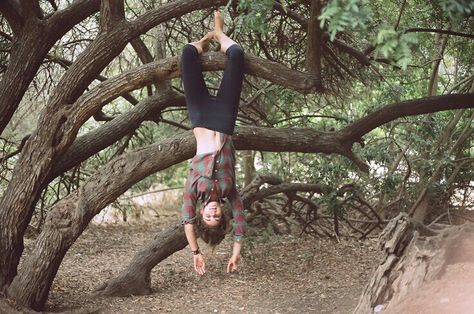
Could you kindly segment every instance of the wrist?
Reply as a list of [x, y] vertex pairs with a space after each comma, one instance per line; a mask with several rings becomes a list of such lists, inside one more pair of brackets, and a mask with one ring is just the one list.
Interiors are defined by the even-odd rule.
[[193, 250], [191, 251], [193, 255], [198, 255], [202, 253], [200, 251], [198, 247], [196, 250]]

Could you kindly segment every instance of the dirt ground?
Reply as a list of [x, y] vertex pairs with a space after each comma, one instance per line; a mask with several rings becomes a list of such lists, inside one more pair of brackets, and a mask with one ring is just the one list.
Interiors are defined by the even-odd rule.
[[190, 252], [187, 248], [173, 255], [158, 265], [152, 272], [152, 287], [154, 291], [152, 295], [121, 298], [107, 298], [95, 297], [91, 294], [95, 288], [106, 280], [115, 276], [125, 267], [137, 250], [157, 233], [166, 228], [179, 217], [171, 215], [153, 224], [121, 224], [102, 226], [91, 225], [68, 252], [61, 266], [51, 291], [46, 310], [56, 312], [75, 310], [84, 313], [230, 313], [350, 313], [356, 305], [360, 294], [378, 260], [378, 252], [376, 248], [376, 238], [363, 241], [343, 239], [339, 242], [295, 235], [267, 236], [263, 233], [247, 239], [239, 272], [228, 275], [225, 271], [232, 243], [228, 239], [213, 252], [202, 244], [207, 264], [207, 272], [202, 278], [194, 274]]

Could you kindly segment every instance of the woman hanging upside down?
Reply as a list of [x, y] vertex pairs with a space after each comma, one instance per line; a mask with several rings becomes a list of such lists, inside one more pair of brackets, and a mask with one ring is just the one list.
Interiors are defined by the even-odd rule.
[[[186, 45], [182, 52], [182, 78], [188, 111], [197, 145], [196, 154], [192, 160], [191, 167], [186, 183], [182, 211], [184, 228], [187, 239], [193, 254], [193, 261], [196, 272], [202, 276], [205, 272], [205, 264], [204, 259], [199, 249], [195, 232], [195, 225], [199, 224], [200, 238], [212, 246], [219, 244], [224, 238], [229, 222], [223, 210], [226, 198], [227, 205], [231, 206], [234, 221], [233, 228], [233, 236], [234, 242], [232, 255], [228, 263], [227, 272], [232, 272], [238, 269], [243, 238], [246, 228], [246, 223], [241, 199], [235, 185], [235, 151], [231, 137], [234, 130], [243, 78], [244, 54], [242, 48], [231, 39], [223, 33], [223, 19], [219, 11], [214, 11], [214, 31], [207, 33], [201, 40]], [[227, 60], [222, 81], [216, 96], [210, 95], [203, 78], [199, 54], [208, 50], [211, 39], [219, 42], [221, 51], [227, 55]], [[196, 208], [200, 202], [199, 219], [197, 217]]]

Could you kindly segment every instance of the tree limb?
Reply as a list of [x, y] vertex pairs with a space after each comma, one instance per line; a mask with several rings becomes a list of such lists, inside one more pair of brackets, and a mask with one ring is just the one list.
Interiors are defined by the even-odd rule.
[[21, 13], [21, 8], [17, 1], [7, 0], [2, 0], [0, 3], [0, 12], [6, 19], [12, 30], [15, 36], [20, 33], [23, 26], [25, 22], [23, 17]]
[[464, 38], [474, 39], [474, 34], [470, 34], [452, 31], [450, 30], [437, 29], [421, 28], [410, 28], [406, 30], [405, 29], [405, 33], [414, 32], [423, 32], [436, 33], [449, 35], [453, 36], [466, 37]]
[[343, 138], [350, 140], [355, 141], [376, 128], [388, 122], [401, 117], [424, 114], [447, 110], [461, 109], [466, 108], [474, 108], [474, 94], [454, 94], [430, 97], [415, 99], [392, 104], [385, 106], [378, 110], [360, 119], [338, 132]]

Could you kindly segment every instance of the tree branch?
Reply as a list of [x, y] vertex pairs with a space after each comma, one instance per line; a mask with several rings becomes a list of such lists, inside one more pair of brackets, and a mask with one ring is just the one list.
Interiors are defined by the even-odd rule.
[[18, 6], [18, 2], [9, 0], [2, 0], [0, 3], [0, 12], [6, 19], [12, 30], [15, 36], [20, 33], [25, 21], [21, 13], [21, 7]]
[[48, 181], [50, 181], [64, 172], [72, 168], [89, 157], [114, 143], [127, 134], [132, 132], [148, 117], [159, 114], [162, 110], [170, 106], [185, 106], [185, 101], [184, 96], [171, 92], [166, 94], [162, 94], [148, 98], [140, 102], [129, 111], [116, 117], [111, 121], [88, 133], [82, 136], [77, 138], [51, 171]]
[[34, 18], [39, 19], [43, 17], [43, 14], [41, 9], [39, 5], [39, 1], [37, 0], [31, 0], [27, 1], [19, 1], [21, 5], [22, 9], [22, 15], [23, 15], [25, 19], [29, 19]]
[[388, 122], [401, 117], [417, 115], [431, 113], [441, 111], [468, 108], [474, 108], [474, 94], [454, 94], [430, 97], [423, 98], [405, 101], [388, 105], [360, 119], [338, 132], [343, 138], [352, 141], [357, 141], [364, 135], [376, 128]]
[[321, 68], [322, 44], [322, 31], [319, 25], [318, 18], [321, 12], [321, 5], [320, 0], [312, 0], [311, 3], [310, 17], [307, 30], [308, 35], [307, 40], [306, 61], [306, 65], [309, 71], [315, 74], [317, 80], [321, 81]]
[[48, 22], [52, 24], [52, 28], [69, 30], [75, 25], [91, 15], [95, 13], [99, 12], [101, 0], [74, 0], [70, 5], [63, 9], [55, 12], [48, 18]]
[[124, 0], [102, 0], [101, 4], [100, 13], [100, 19], [99, 32], [107, 32], [111, 29], [120, 21], [124, 20], [125, 16], [124, 7]]
[[437, 33], [449, 35], [453, 36], [466, 37], [464, 38], [474, 39], [474, 34], [470, 34], [452, 31], [450, 30], [437, 29], [421, 28], [410, 28], [406, 30], [405, 29], [405, 33], [414, 32], [422, 32]]

